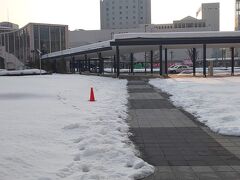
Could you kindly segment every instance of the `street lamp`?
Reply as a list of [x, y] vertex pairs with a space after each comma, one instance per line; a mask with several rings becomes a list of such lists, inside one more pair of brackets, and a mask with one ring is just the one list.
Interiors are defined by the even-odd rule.
[[42, 52], [38, 49], [35, 50], [38, 52], [39, 56], [39, 64], [40, 72], [40, 76], [42, 73], [42, 67], [41, 60]]

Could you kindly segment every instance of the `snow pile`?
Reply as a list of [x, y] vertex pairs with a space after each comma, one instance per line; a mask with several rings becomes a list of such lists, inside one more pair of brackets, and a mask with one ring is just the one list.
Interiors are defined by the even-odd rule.
[[[31, 75], [40, 74], [40, 69], [32, 69], [18, 70], [14, 70], [10, 71], [6, 70], [1, 70], [0, 68], [0, 76], [4, 76], [15, 75]], [[43, 74], [44, 74], [48, 73], [44, 70], [41, 70], [42, 75]]]
[[228, 78], [189, 78], [167, 79], [155, 79], [150, 81], [151, 84], [155, 86], [172, 95], [170, 98], [176, 106], [181, 106], [187, 111], [195, 115], [199, 121], [205, 124], [209, 127], [214, 131], [226, 135], [233, 135], [240, 136], [240, 90], [240, 77], [230, 77]]
[[[231, 75], [231, 67], [213, 67], [213, 74], [216, 75]], [[193, 70], [191, 69], [189, 70], [185, 70], [178, 74], [179, 76], [184, 75], [184, 76], [187, 75], [191, 75], [192, 77], [193, 73]], [[203, 68], [196, 68], [196, 75], [199, 76], [203, 75]], [[239, 67], [235, 67], [234, 69], [234, 73], [237, 75], [240, 74], [240, 69]], [[206, 68], [206, 72], [208, 75], [208, 68]]]
[[[128, 127], [125, 121], [127, 114], [127, 98], [126, 81], [110, 78], [81, 76], [77, 75], [55, 75], [49, 76], [40, 76], [2, 77], [0, 79], [1, 86], [0, 91], [0, 120], [1, 124], [0, 129], [0, 179], [8, 180], [12, 179], [25, 180], [29, 180], [84, 179], [88, 180], [93, 179], [114, 179], [124, 180], [144, 177], [154, 172], [154, 168], [136, 156], [136, 153], [128, 138]], [[96, 102], [89, 102], [90, 87], [94, 87]]]

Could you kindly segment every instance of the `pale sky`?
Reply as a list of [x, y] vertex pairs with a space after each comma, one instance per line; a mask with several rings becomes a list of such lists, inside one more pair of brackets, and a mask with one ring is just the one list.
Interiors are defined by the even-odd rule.
[[[47, 23], [60, 24], [64, 24], [69, 25], [69, 30], [82, 29], [100, 29], [100, 0], [32, 0], [0, 0], [0, 22], [9, 20], [9, 21], [20, 25], [20, 28], [30, 22]], [[234, 30], [234, 12], [235, 0], [166, 0], [152, 0], [152, 24], [172, 23], [173, 20], [179, 20], [189, 15], [195, 17], [197, 11], [201, 5], [201, 3], [216, 2], [220, 2], [220, 26], [221, 31], [230, 31]]]

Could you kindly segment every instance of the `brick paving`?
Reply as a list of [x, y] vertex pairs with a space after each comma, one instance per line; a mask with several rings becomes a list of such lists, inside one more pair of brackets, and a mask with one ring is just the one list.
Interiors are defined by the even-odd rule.
[[156, 169], [154, 174], [144, 179], [145, 180], [178, 179], [202, 179], [206, 180], [211, 179], [235, 180], [240, 180], [240, 138], [238, 137], [223, 136], [212, 132], [206, 127], [195, 121], [193, 116], [190, 115], [182, 110], [177, 108], [168, 100], [168, 96], [157, 89], [149, 85], [147, 81], [141, 80], [128, 80], [129, 102], [129, 115], [128, 122], [131, 128], [133, 134], [130, 138], [139, 150], [143, 159], [150, 164], [154, 165]]

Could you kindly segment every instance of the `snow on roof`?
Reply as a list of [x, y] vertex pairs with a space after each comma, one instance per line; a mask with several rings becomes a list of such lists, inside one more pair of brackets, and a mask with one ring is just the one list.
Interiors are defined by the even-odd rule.
[[205, 31], [203, 32], [173, 32], [155, 33], [131, 33], [119, 34], [115, 34], [114, 37], [115, 40], [119, 39], [123, 39], [140, 38], [187, 38], [206, 37], [235, 37], [240, 36], [240, 31], [228, 31], [224, 32], [214, 31]]
[[57, 57], [62, 56], [73, 54], [78, 54], [78, 53], [80, 54], [88, 51], [100, 49], [107, 48], [111, 48], [110, 43], [112, 41], [108, 40], [110, 41], [105, 41], [91, 44], [78, 47], [74, 48], [67, 49], [62, 51], [59, 51], [47, 54], [42, 56], [42, 59]]
[[[52, 53], [48, 54], [42, 56], [42, 59], [55, 58], [63, 56], [79, 55], [90, 54], [93, 56], [96, 56], [96, 53], [99, 51], [106, 53], [108, 55], [114, 55], [116, 49], [112, 48], [111, 43], [117, 42], [119, 40], [127, 40], [131, 41], [131, 39], [159, 39], [166, 38], [170, 39], [179, 38], [215, 38], [220, 37], [218, 38], [231, 37], [240, 37], [240, 31], [229, 31], [225, 32], [213, 31], [206, 31], [204, 32], [175, 32], [153, 33], [131, 33], [115, 34], [113, 40], [95, 43], [65, 50]], [[121, 48], [121, 52], [129, 53], [132, 52], [143, 52], [148, 48], [154, 49], [156, 47], [154, 46], [142, 46], [140, 47], [136, 45], [137, 46], [131, 46], [123, 47]], [[180, 48], [188, 48], [188, 46], [183, 44]], [[178, 45], [175, 46], [171, 46], [171, 48], [176, 48], [180, 46]]]
[[191, 16], [188, 16], [184, 18], [179, 21], [194, 21], [199, 20]]

